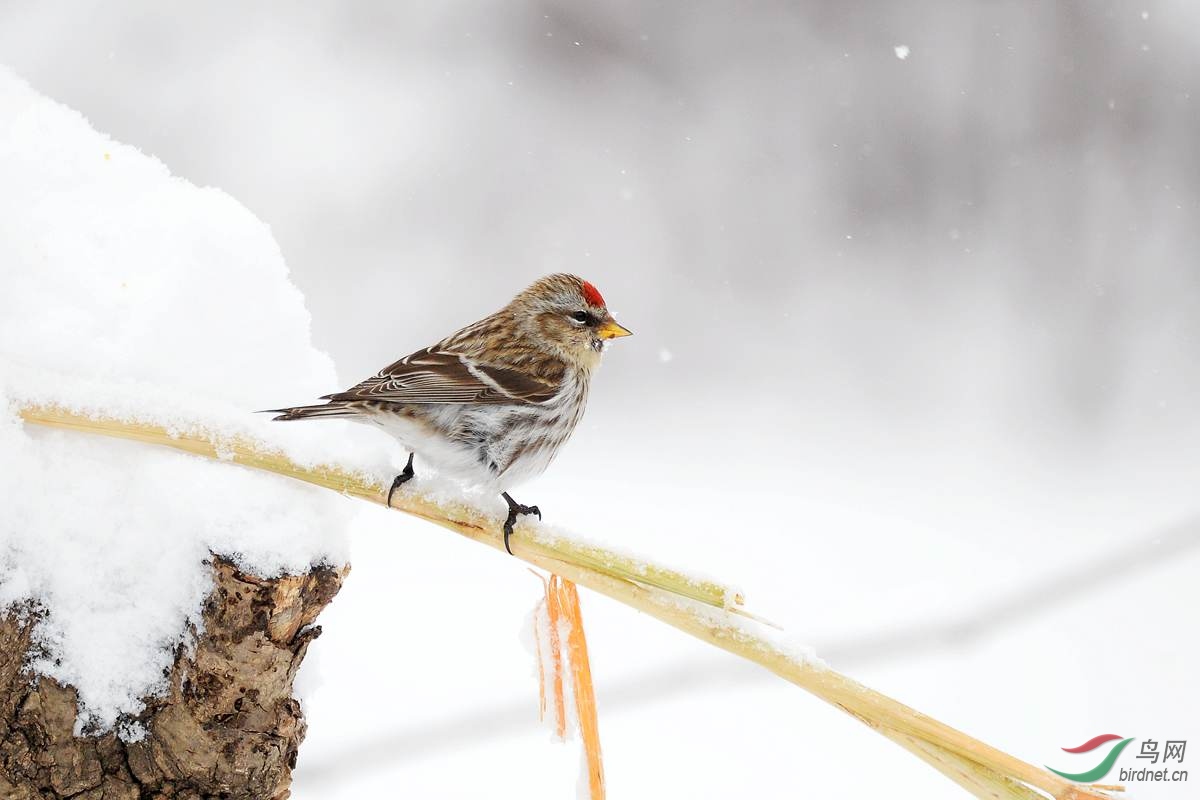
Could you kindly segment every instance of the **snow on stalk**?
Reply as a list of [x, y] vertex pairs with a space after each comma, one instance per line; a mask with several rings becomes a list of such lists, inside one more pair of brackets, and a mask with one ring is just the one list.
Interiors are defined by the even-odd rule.
[[[244, 436], [228, 436], [209, 431], [202, 425], [169, 428], [155, 423], [87, 415], [61, 407], [33, 404], [21, 406], [19, 414], [25, 421], [52, 427], [73, 429], [162, 445], [187, 452], [281, 474], [386, 506], [387, 486], [362, 473], [335, 465], [301, 467], [278, 450]], [[515, 555], [551, 559], [655, 587], [714, 607], [725, 608], [743, 603], [739, 590], [584, 542], [532, 532], [528, 521], [518, 525], [509, 541]], [[396, 492], [391, 507], [446, 527], [470, 538], [504, 549], [503, 538], [496, 521], [467, 506], [436, 501], [411, 491]]]
[[[1022, 800], [1048, 795], [1056, 800], [1099, 800], [1110, 797], [1097, 787], [1076, 784], [1013, 757], [836, 672], [776, 630], [731, 605], [743, 601], [740, 594], [718, 583], [699, 579], [592, 545], [579, 545], [562, 537], [542, 539], [533, 524], [519, 525], [511, 540], [513, 554], [526, 562], [612, 598], [706, 642], [758, 664], [842, 710], [921, 758], [977, 797]], [[26, 422], [157, 444], [290, 477], [384, 505], [387, 487], [372, 478], [336, 465], [302, 467], [282, 453], [248, 437], [229, 438], [203, 432], [203, 425], [183, 432], [154, 424], [99, 417], [42, 404], [21, 406], [18, 413]], [[425, 519], [476, 541], [503, 549], [500, 522], [461, 504], [406, 491], [395, 497], [392, 508]]]

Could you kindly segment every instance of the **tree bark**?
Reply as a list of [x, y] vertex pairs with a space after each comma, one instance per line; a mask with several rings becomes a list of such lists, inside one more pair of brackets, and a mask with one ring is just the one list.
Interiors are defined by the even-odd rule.
[[170, 676], [170, 689], [164, 697], [149, 698], [139, 719], [148, 733], [140, 742], [124, 742], [113, 733], [95, 737], [75, 737], [76, 691], [49, 678], [38, 678], [23, 670], [37, 620], [37, 609], [12, 610], [0, 619], [0, 797], [4, 800], [48, 800], [56, 797], [95, 800], [286, 798], [305, 726], [299, 704], [292, 696], [293, 680], [311, 642], [321, 631], [311, 623], [337, 593], [349, 568], [318, 567], [304, 575], [262, 579], [240, 572], [230, 561], [213, 558], [214, 588], [203, 608], [204, 631], [195, 637], [195, 647], [178, 648]]

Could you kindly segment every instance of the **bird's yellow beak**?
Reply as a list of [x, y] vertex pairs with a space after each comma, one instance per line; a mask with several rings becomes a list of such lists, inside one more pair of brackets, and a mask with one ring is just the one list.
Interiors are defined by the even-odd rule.
[[616, 319], [609, 319], [596, 330], [596, 335], [603, 339], [617, 339], [623, 336], [631, 336], [635, 333], [626, 329], [618, 324]]
[[632, 335], [631, 331], [618, 324], [615, 320], [609, 319], [602, 324], [597, 330], [598, 337], [603, 340], [608, 340]]

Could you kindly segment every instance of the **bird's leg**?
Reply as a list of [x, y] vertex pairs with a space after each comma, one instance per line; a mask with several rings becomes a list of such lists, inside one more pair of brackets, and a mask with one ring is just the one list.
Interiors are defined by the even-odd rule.
[[414, 454], [410, 453], [407, 463], [403, 471], [396, 476], [388, 493], [387, 501], [387, 505], [390, 509], [393, 495], [397, 488], [414, 477], [413, 462]]
[[540, 521], [541, 515], [540, 509], [536, 505], [532, 506], [527, 506], [516, 502], [507, 492], [503, 492], [502, 497], [506, 501], [509, 510], [507, 518], [503, 526], [504, 539], [503, 539], [505, 548], [509, 555], [513, 555], [509, 543], [509, 539], [513, 532], [513, 527], [518, 515], [526, 515], [533, 514], [537, 516]]

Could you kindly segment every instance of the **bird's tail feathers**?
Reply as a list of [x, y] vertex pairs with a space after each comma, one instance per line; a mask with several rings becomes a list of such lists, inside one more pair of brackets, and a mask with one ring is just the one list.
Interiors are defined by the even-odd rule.
[[345, 403], [336, 401], [324, 404], [265, 410], [257, 413], [273, 413], [279, 415], [274, 417], [272, 421], [285, 421], [325, 417], [347, 417], [354, 416], [356, 412]]

